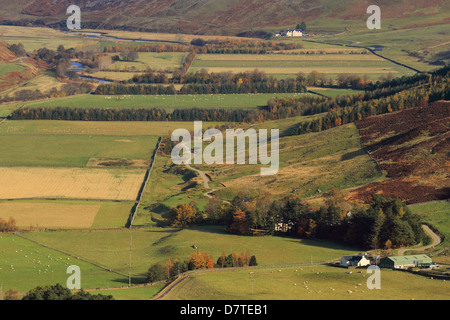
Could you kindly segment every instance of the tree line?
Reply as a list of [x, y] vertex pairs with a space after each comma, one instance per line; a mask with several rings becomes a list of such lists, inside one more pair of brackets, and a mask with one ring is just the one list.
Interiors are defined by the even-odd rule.
[[349, 208], [342, 202], [337, 201], [339, 192], [331, 190], [326, 204], [319, 208], [315, 208], [296, 196], [288, 196], [279, 200], [272, 201], [269, 193], [262, 194], [258, 191], [248, 192], [241, 192], [233, 198], [230, 204], [224, 204], [217, 197], [210, 199], [203, 212], [199, 213], [195, 208], [195, 204], [178, 205], [178, 217], [195, 213], [192, 220], [183, 220], [182, 224], [174, 224], [172, 220], [168, 220], [168, 224], [180, 227], [192, 224], [211, 223], [225, 225], [228, 232], [240, 235], [265, 234], [286, 234], [302, 238], [311, 238], [326, 239], [360, 247], [366, 249], [388, 249], [414, 245], [430, 240], [421, 227], [421, 220], [420, 216], [413, 214], [405, 204], [399, 199], [392, 199], [379, 195], [375, 195], [369, 208]]
[[253, 266], [257, 266], [258, 264], [255, 256], [251, 255], [249, 251], [239, 253], [233, 252], [227, 255], [223, 250], [215, 264], [212, 256], [205, 251], [198, 251], [193, 253], [192, 253], [188, 260], [181, 261], [175, 258], [168, 259], [165, 264], [157, 263], [149, 267], [147, 274], [146, 281], [152, 284], [159, 281], [172, 280], [184, 273], [194, 270], [235, 267], [234, 268]]

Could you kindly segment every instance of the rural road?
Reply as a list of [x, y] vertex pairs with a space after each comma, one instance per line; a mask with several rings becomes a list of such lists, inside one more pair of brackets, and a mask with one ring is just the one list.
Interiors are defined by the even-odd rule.
[[431, 248], [436, 246], [441, 243], [441, 241], [440, 237], [436, 234], [426, 225], [422, 225], [423, 230], [424, 228], [425, 233], [429, 235], [432, 239], [433, 240], [431, 244], [429, 245], [417, 248], [410, 247], [398, 249], [398, 255], [402, 256], [403, 255], [404, 255], [406, 251], [414, 250], [415, 251], [423, 251]]

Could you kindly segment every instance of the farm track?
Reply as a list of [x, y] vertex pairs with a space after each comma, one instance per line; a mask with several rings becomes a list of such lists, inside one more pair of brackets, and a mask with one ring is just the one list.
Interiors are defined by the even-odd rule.
[[432, 244], [426, 246], [418, 247], [419, 248], [412, 247], [402, 248], [398, 250], [397, 254], [401, 256], [405, 255], [406, 250], [407, 251], [424, 251], [428, 249], [430, 249], [440, 244], [441, 242], [441, 238], [436, 234], [426, 225], [422, 225], [422, 227], [427, 234], [431, 237], [433, 241]]

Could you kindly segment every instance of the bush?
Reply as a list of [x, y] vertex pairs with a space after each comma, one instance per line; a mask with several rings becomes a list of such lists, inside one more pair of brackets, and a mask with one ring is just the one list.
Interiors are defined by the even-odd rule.
[[166, 271], [164, 266], [160, 264], [155, 264], [150, 267], [147, 273], [147, 282], [149, 282], [152, 284], [155, 282], [161, 281], [166, 279]]

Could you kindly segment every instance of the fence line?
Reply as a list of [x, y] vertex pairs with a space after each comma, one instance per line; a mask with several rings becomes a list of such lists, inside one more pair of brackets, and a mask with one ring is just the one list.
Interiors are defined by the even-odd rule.
[[161, 142], [162, 142], [162, 136], [161, 136], [158, 141], [157, 147], [154, 151], [152, 158], [152, 162], [150, 167], [146, 172], [143, 183], [137, 197], [137, 203], [132, 207], [130, 215], [126, 225], [126, 227], [131, 229], [133, 225], [134, 220], [141, 202], [143, 198], [143, 195], [147, 186], [149, 180], [156, 160], [158, 150], [159, 150]]

